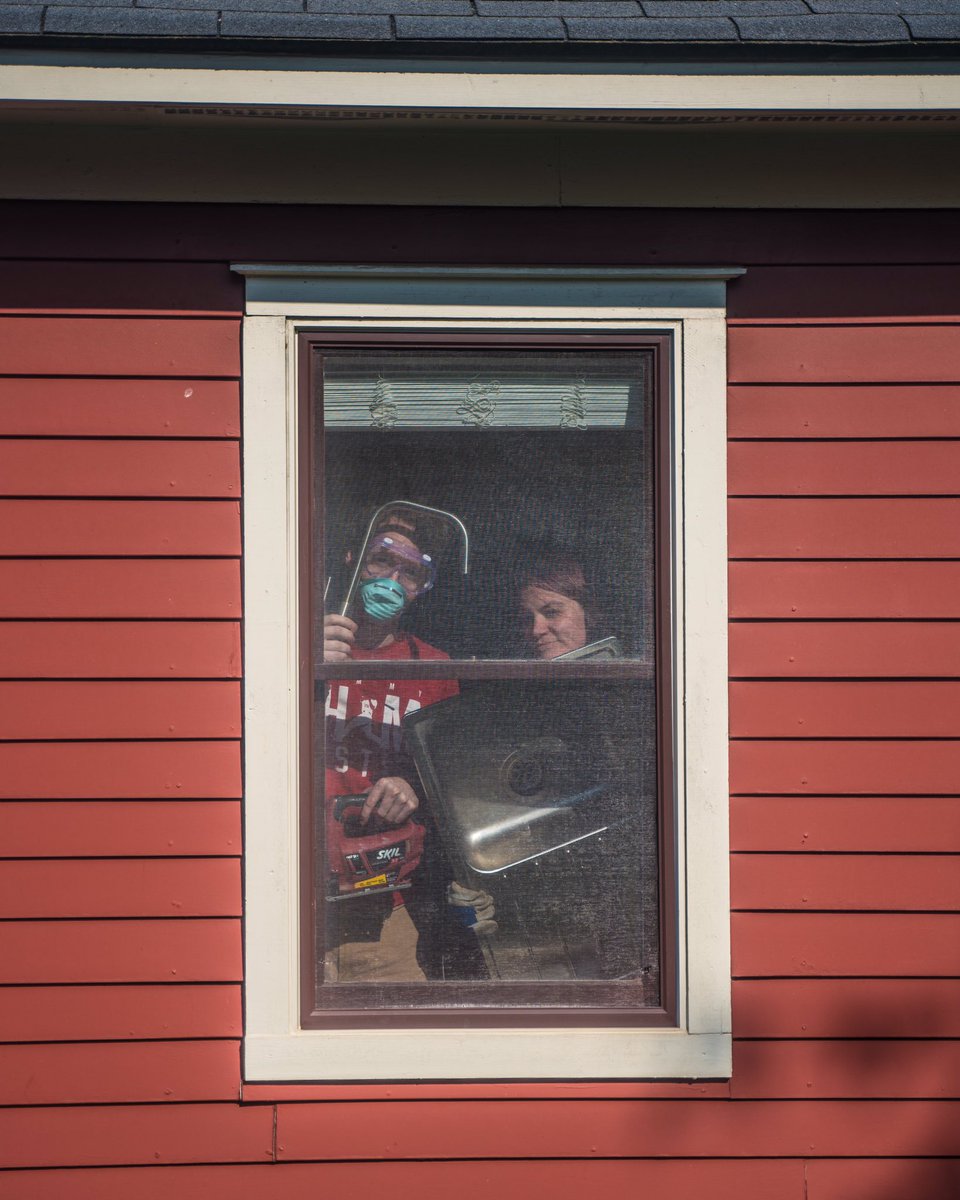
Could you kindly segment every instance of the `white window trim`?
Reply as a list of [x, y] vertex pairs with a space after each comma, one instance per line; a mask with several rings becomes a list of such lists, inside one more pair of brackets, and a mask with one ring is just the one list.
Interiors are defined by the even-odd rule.
[[[729, 912], [726, 537], [726, 363], [725, 284], [739, 269], [392, 268], [236, 265], [248, 287], [244, 330], [245, 862], [245, 1000], [244, 1077], [247, 1081], [724, 1078], [731, 1070]], [[672, 427], [674, 728], [679, 1027], [671, 1028], [300, 1029], [299, 922], [298, 516], [297, 337], [301, 331], [388, 329], [536, 331], [545, 328], [578, 332], [665, 332], [674, 335]]]

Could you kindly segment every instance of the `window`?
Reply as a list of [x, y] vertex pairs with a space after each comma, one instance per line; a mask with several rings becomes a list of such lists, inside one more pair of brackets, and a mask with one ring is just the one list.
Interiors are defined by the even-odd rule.
[[245, 337], [245, 496], [247, 905], [246, 1076], [250, 1080], [723, 1076], [729, 1065], [729, 978], [726, 807], [723, 282], [732, 272], [565, 271], [245, 267], [248, 297]]
[[[671, 971], [660, 970], [660, 878], [658, 846], [672, 846], [672, 805], [658, 815], [658, 776], [669, 798], [669, 753], [658, 755], [658, 664], [654, 580], [657, 403], [668, 394], [669, 338], [636, 336], [515, 336], [493, 345], [466, 334], [303, 335], [306, 378], [301, 379], [301, 427], [312, 431], [312, 513], [302, 513], [312, 560], [311, 644], [322, 650], [325, 622], [336, 636], [346, 629], [337, 612], [359, 625], [347, 670], [342, 642], [331, 640], [332, 662], [318, 662], [303, 785], [313, 825], [302, 846], [306, 951], [303, 1024], [323, 1026], [331, 1012], [429, 1008], [439, 1022], [451, 1011], [459, 1024], [511, 1006], [550, 1008], [569, 1021], [581, 1010], [661, 1018], [672, 1006]], [[398, 821], [364, 813], [362, 797], [383, 778], [400, 781], [411, 809]], [[395, 615], [379, 611], [385, 580], [399, 609]]]

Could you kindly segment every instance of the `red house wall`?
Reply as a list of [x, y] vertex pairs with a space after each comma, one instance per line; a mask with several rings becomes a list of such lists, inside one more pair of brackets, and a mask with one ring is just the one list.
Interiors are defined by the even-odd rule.
[[[470, 1197], [586, 1194], [646, 1189], [671, 1197], [843, 1200], [956, 1196], [960, 1081], [960, 518], [960, 244], [953, 214], [450, 212], [381, 211], [177, 207], [9, 204], [0, 229], [0, 847], [0, 1194], [18, 1198], [303, 1197], [338, 1191]], [[730, 289], [729, 374], [731, 789], [735, 1068], [730, 1083], [249, 1088], [240, 1089], [240, 286], [229, 260], [477, 261], [480, 245], [489, 261], [732, 263], [750, 268]]]

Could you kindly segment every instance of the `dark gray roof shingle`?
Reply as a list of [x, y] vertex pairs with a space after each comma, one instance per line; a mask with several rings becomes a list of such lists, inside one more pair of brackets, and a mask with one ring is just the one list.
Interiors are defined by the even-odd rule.
[[348, 42], [397, 48], [504, 44], [578, 47], [588, 54], [590, 43], [635, 48], [670, 46], [726, 49], [738, 47], [761, 56], [772, 48], [806, 47], [811, 52], [831, 46], [939, 48], [954, 56], [960, 43], [960, 0], [0, 0], [0, 41], [84, 39], [101, 44], [117, 39], [158, 43], [180, 38], [203, 44], [250, 40], [287, 46], [299, 39], [311, 49]]

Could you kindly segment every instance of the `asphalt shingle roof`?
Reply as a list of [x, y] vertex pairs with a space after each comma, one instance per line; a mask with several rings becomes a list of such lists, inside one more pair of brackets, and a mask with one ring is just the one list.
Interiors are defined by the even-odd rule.
[[960, 43], [960, 0], [0, 0], [0, 39], [9, 42], [24, 34], [45, 41], [91, 39], [98, 42], [177, 39], [234, 44], [252, 39], [289, 46], [293, 40], [332, 45], [350, 43], [402, 47], [509, 44], [580, 47], [585, 51], [596, 45], [754, 47], [920, 47]]

